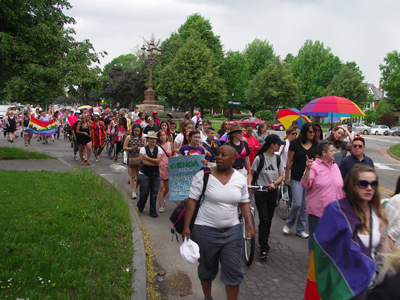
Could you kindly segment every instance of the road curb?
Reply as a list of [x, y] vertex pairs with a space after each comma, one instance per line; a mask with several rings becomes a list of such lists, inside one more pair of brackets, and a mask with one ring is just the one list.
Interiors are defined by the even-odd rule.
[[146, 258], [145, 247], [143, 235], [141, 222], [138, 214], [129, 196], [115, 181], [111, 179], [106, 176], [99, 175], [116, 188], [121, 191], [125, 201], [128, 204], [131, 221], [132, 231], [132, 237], [134, 246], [133, 265], [133, 269], [137, 269], [133, 276], [132, 283], [132, 287], [135, 291], [132, 295], [131, 300], [147, 300], [147, 281]]
[[389, 150], [390, 147], [386, 149], [387, 152], [389, 156], [398, 162], [400, 162], [400, 158], [391, 153]]

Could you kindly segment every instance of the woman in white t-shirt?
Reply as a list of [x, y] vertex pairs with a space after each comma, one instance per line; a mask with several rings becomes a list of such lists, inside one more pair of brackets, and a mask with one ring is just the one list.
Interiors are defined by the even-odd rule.
[[237, 299], [240, 284], [244, 276], [241, 266], [242, 244], [242, 230], [236, 213], [238, 204], [247, 225], [248, 237], [254, 237], [255, 233], [251, 217], [246, 180], [244, 176], [232, 167], [236, 157], [236, 151], [232, 146], [224, 145], [219, 148], [216, 158], [216, 167], [211, 167], [211, 172], [205, 192], [203, 201], [191, 233], [189, 227], [196, 205], [202, 192], [204, 171], [200, 171], [193, 179], [186, 208], [184, 229], [182, 234], [183, 240], [191, 238], [200, 246], [200, 255], [198, 273], [206, 299], [211, 299], [212, 282], [217, 275], [219, 262], [221, 263], [221, 281], [226, 285], [227, 299]]

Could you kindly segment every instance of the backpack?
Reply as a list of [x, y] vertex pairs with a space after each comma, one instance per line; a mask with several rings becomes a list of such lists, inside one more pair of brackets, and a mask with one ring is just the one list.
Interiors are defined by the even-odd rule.
[[[170, 217], [170, 221], [173, 226], [171, 233], [176, 236], [178, 242], [178, 238], [177, 233], [182, 234], [184, 226], [184, 220], [188, 199], [185, 199], [175, 208]], [[207, 167], [204, 167], [200, 170], [204, 170], [203, 183], [203, 189], [199, 199], [197, 201], [195, 210], [190, 223], [190, 230], [192, 230], [195, 221], [199, 210], [200, 204], [205, 192], [211, 170]]]
[[[259, 157], [259, 164], [256, 172], [254, 173], [252, 183], [251, 181], [251, 185], [256, 186], [259, 184], [257, 183], [259, 175], [262, 170], [264, 166], [265, 161], [263, 153], [260, 154], [259, 154], [255, 157]], [[280, 155], [277, 155], [275, 154], [277, 160], [277, 164], [278, 170], [279, 172], [279, 170], [281, 159]]]

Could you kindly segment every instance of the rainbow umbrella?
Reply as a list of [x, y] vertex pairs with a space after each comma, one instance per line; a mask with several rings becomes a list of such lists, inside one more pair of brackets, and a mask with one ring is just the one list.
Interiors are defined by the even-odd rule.
[[351, 117], [344, 117], [332, 116], [330, 115], [324, 119], [323, 124], [333, 123], [340, 122], [341, 122], [346, 119], [347, 119]]
[[298, 110], [294, 108], [290, 108], [292, 109], [288, 109], [280, 110], [278, 114], [278, 121], [287, 129], [291, 126], [293, 121], [297, 121], [298, 123], [298, 129], [301, 129], [302, 125], [306, 123], [311, 121], [307, 116], [303, 116], [299, 114], [299, 110]]
[[77, 108], [80, 109], [89, 109], [93, 107], [88, 105], [84, 105]]
[[364, 112], [353, 102], [345, 98], [334, 96], [327, 96], [319, 98], [313, 100], [308, 103], [301, 109], [299, 113], [303, 115], [311, 116], [324, 117], [332, 117], [330, 118], [339, 117], [360, 117], [365, 116]]

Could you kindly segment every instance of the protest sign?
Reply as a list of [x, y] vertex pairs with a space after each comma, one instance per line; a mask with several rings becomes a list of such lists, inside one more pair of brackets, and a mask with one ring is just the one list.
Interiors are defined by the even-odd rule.
[[169, 173], [169, 200], [175, 201], [179, 201], [188, 198], [190, 187], [194, 176], [204, 166], [201, 161], [206, 156], [202, 155], [190, 155], [186, 156], [172, 157], [168, 159]]

